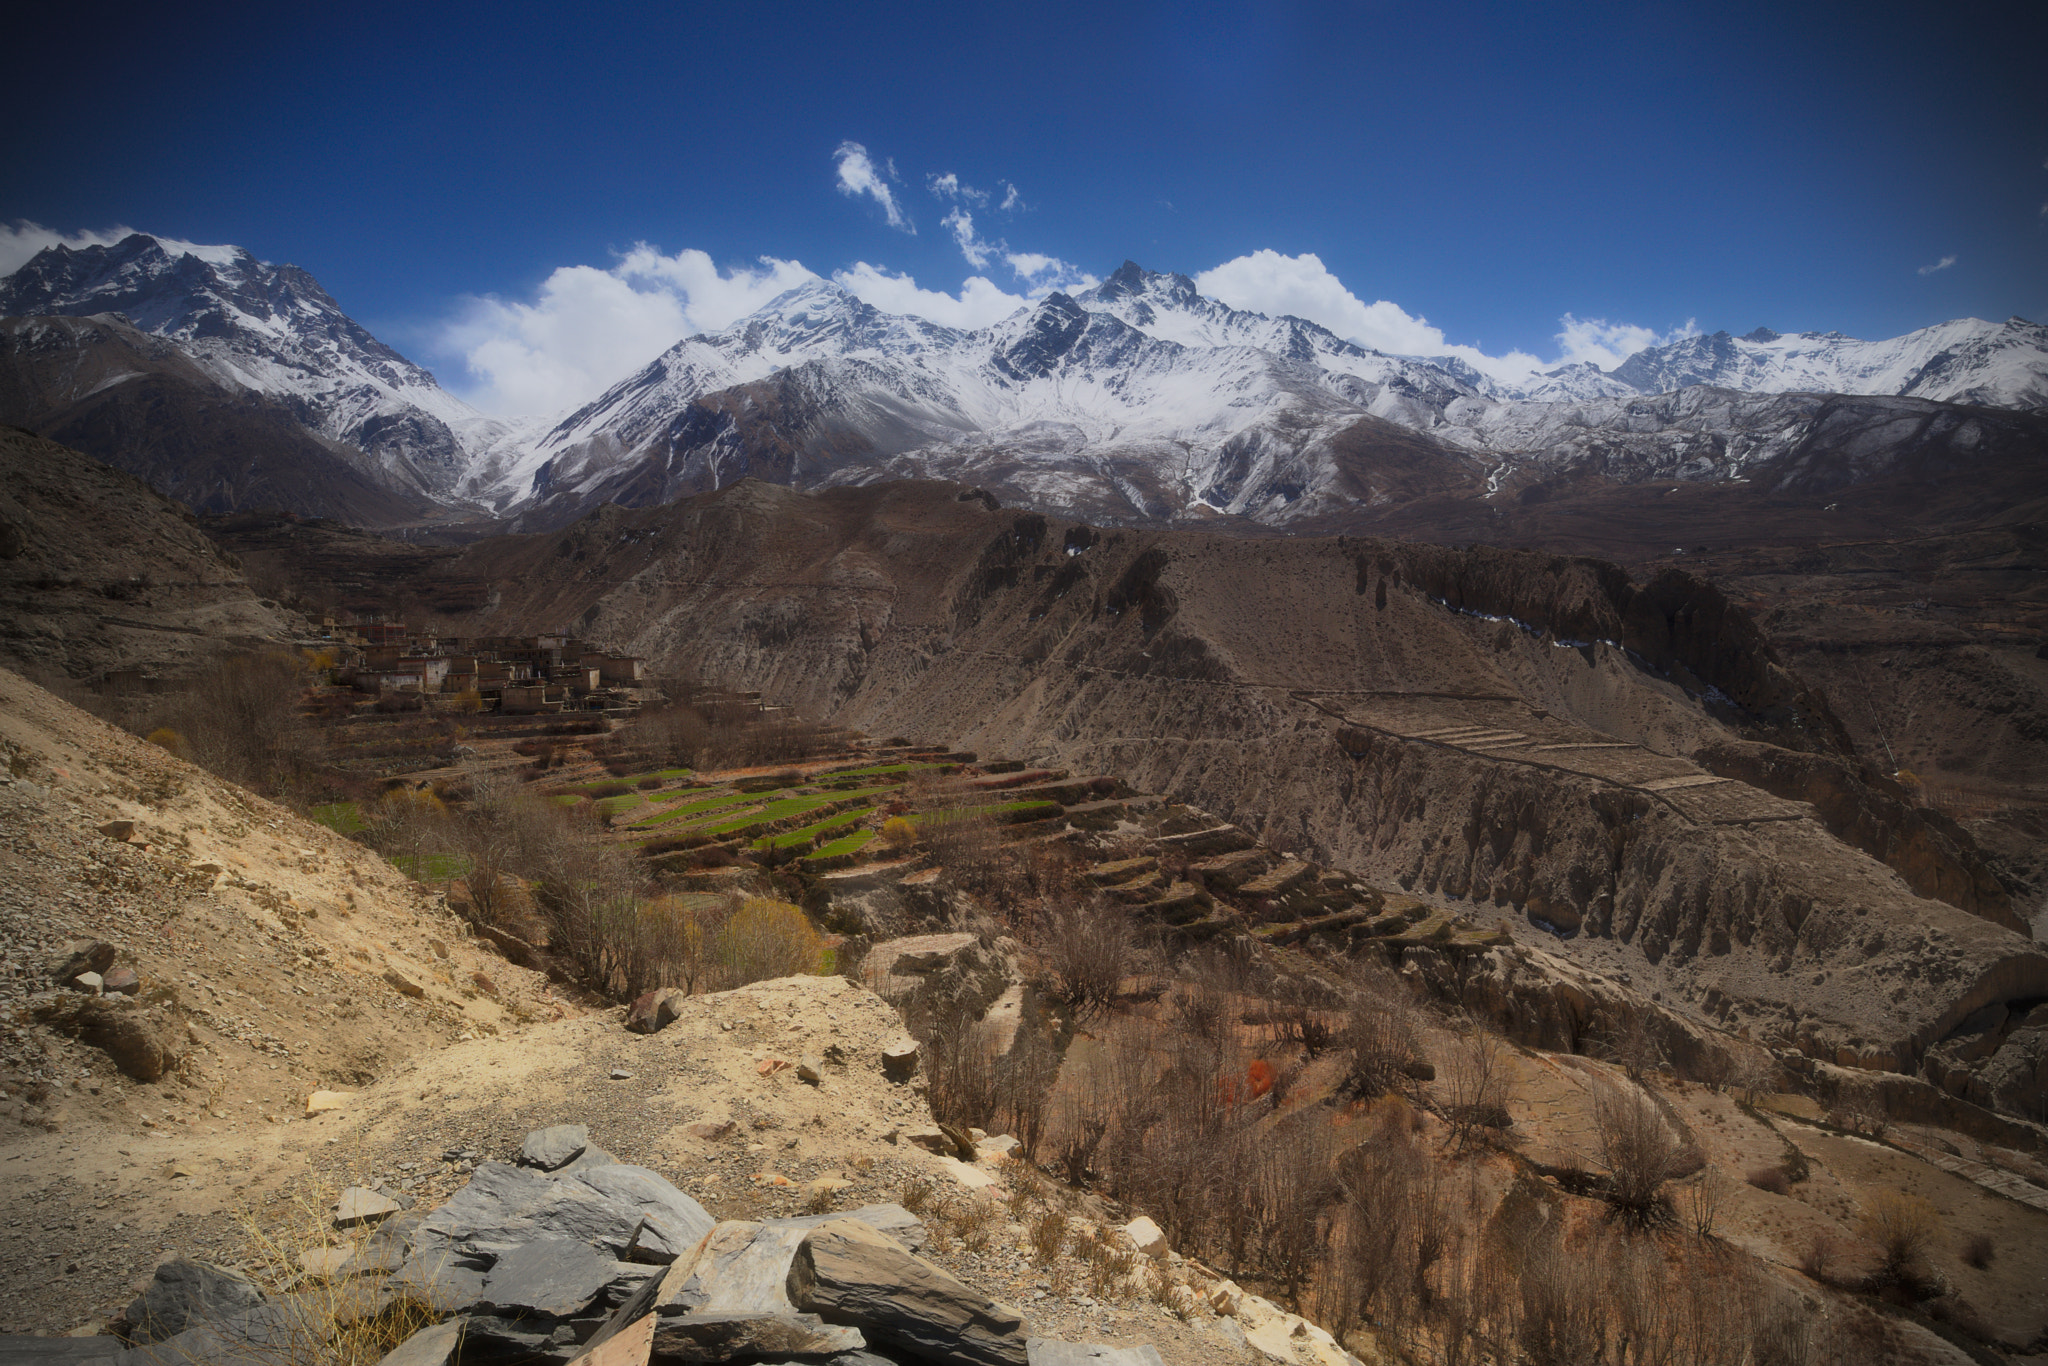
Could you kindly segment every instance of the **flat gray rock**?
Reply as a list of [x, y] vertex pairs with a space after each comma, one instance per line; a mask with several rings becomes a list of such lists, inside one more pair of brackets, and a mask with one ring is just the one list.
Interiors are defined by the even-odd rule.
[[563, 1178], [497, 1163], [480, 1164], [471, 1181], [422, 1223], [412, 1239], [416, 1257], [440, 1252], [468, 1259], [498, 1257], [545, 1233], [571, 1238], [622, 1259], [631, 1248], [636, 1258], [666, 1263], [693, 1245], [715, 1222], [701, 1206], [651, 1170], [618, 1164], [598, 1167]]
[[556, 1323], [550, 1320], [524, 1320], [478, 1313], [468, 1317], [460, 1356], [465, 1362], [506, 1360], [538, 1362], [570, 1363], [583, 1354], [586, 1348], [579, 1340], [577, 1327], [569, 1323]]
[[572, 1161], [550, 1174], [556, 1177], [563, 1177], [577, 1174], [585, 1170], [596, 1167], [619, 1165], [617, 1158], [607, 1151], [593, 1144], [588, 1147]]
[[334, 1223], [337, 1228], [348, 1228], [363, 1224], [375, 1223], [401, 1211], [402, 1207], [398, 1202], [378, 1192], [362, 1187], [351, 1187], [343, 1191], [335, 1207]]
[[863, 1222], [841, 1217], [808, 1230], [791, 1264], [786, 1291], [798, 1309], [861, 1328], [884, 1353], [896, 1347], [938, 1361], [972, 1363], [976, 1366], [1028, 1366], [1022, 1314], [974, 1290]]
[[766, 1356], [819, 1356], [863, 1349], [866, 1341], [857, 1328], [828, 1326], [815, 1314], [707, 1310], [678, 1316], [661, 1315], [654, 1330], [653, 1356], [678, 1358], [690, 1362], [718, 1362]]
[[520, 1165], [552, 1172], [577, 1158], [589, 1144], [588, 1126], [564, 1124], [551, 1126], [529, 1133], [524, 1140], [519, 1161]]
[[589, 1308], [614, 1277], [614, 1260], [584, 1243], [567, 1238], [543, 1236], [513, 1250], [498, 1260], [484, 1279], [482, 1306], [520, 1316], [537, 1314], [557, 1318], [571, 1318]]
[[445, 1366], [453, 1356], [461, 1340], [465, 1322], [458, 1317], [422, 1328], [382, 1358], [378, 1366]]
[[265, 1296], [247, 1277], [223, 1267], [179, 1257], [158, 1266], [148, 1288], [127, 1307], [126, 1317], [131, 1329], [131, 1342], [150, 1343], [167, 1340], [194, 1326], [260, 1305]]
[[1028, 1366], [1165, 1366], [1155, 1346], [1148, 1343], [1122, 1348], [1099, 1344], [1079, 1344], [1058, 1340], [1032, 1337], [1027, 1339]]

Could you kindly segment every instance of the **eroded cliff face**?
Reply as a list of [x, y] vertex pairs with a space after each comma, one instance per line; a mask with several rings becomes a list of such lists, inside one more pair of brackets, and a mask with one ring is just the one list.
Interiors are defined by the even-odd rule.
[[2011, 1011], [2048, 994], [2048, 955], [1990, 918], [1998, 909], [1964, 836], [1913, 828], [1859, 784], [1835, 719], [1711, 585], [1674, 573], [1639, 587], [1599, 561], [1340, 538], [1244, 540], [1180, 532], [1104, 531], [998, 506], [957, 485], [903, 484], [805, 494], [751, 484], [669, 508], [598, 513], [557, 534], [478, 546], [461, 568], [505, 583], [505, 598], [482, 629], [549, 620], [651, 656], [658, 670], [690, 670], [879, 734], [907, 733], [1113, 773], [1212, 810], [1277, 844], [1513, 920], [1522, 934], [1556, 933], [1560, 951], [1742, 1031], [1836, 1062], [1916, 1071], [1929, 1050], [1994, 1004]]

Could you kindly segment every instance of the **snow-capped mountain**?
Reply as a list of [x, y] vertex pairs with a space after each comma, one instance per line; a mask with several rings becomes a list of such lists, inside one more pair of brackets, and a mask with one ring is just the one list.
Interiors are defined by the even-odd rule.
[[108, 246], [46, 248], [0, 283], [0, 316], [124, 314], [137, 328], [176, 342], [207, 374], [231, 390], [253, 392], [286, 402], [310, 430], [366, 453], [366, 472], [393, 488], [445, 498], [453, 492], [470, 465], [470, 452], [508, 429], [440, 388], [433, 376], [373, 336], [347, 315], [310, 275], [295, 266], [266, 264], [241, 247], [201, 245], [136, 233]]
[[[1411, 496], [1495, 496], [1568, 469], [1612, 480], [1741, 480], [1768, 461], [1854, 435], [1861, 469], [1879, 469], [1891, 447], [1967, 447], [1974, 430], [1966, 404], [2031, 410], [2048, 407], [2048, 329], [2016, 318], [1998, 326], [1966, 318], [1876, 343], [1831, 334], [1703, 336], [1640, 352], [1610, 373], [1581, 363], [1503, 381], [1453, 357], [1392, 356], [1358, 346], [1311, 322], [1235, 309], [1200, 294], [1188, 276], [1148, 272], [1130, 261], [1085, 294], [1049, 294], [990, 327], [966, 331], [880, 311], [833, 282], [813, 279], [721, 331], [685, 338], [589, 403], [554, 417], [506, 421], [483, 417], [348, 317], [305, 271], [262, 263], [247, 251], [136, 234], [108, 247], [47, 249], [0, 283], [0, 314], [119, 314], [174, 345], [223, 388], [273, 398], [385, 487], [538, 525], [554, 524], [602, 501], [656, 503], [751, 476], [804, 485], [932, 474], [982, 483], [1006, 498], [1106, 520], [1158, 520], [1229, 513], [1275, 524]], [[1827, 403], [1828, 394], [1869, 395], [1868, 404]]]
[[1758, 393], [1804, 392], [1902, 396], [1997, 407], [2034, 408], [2048, 406], [2048, 328], [2016, 317], [1999, 324], [1971, 318], [1949, 321], [1884, 341], [1863, 341], [1837, 332], [1780, 334], [1763, 327], [1739, 338], [1725, 332], [1696, 336], [1636, 353], [1616, 368], [1612, 377], [1643, 393], [1662, 393], [1701, 384]]
[[[917, 452], [908, 469], [1011, 465], [1013, 483], [1039, 502], [1136, 517], [1181, 515], [1199, 506], [1251, 515], [1270, 514], [1321, 481], [1291, 466], [1302, 450], [1369, 415], [1426, 428], [1446, 404], [1474, 392], [1438, 369], [1356, 348], [1313, 324], [1234, 311], [1198, 295], [1186, 277], [1149, 274], [1129, 264], [1098, 289], [1076, 298], [1056, 292], [987, 329], [960, 331], [880, 312], [837, 285], [820, 279], [791, 290], [725, 332], [688, 339], [549, 430], [523, 463], [506, 468], [482, 497], [509, 502], [523, 478], [542, 496], [573, 507], [636, 490], [639, 497], [675, 496], [755, 472], [761, 441], [772, 440], [793, 482], [859, 478]], [[652, 460], [663, 472], [652, 484], [638, 464]], [[772, 435], [753, 427], [773, 407]], [[774, 377], [774, 394], [751, 390]]]

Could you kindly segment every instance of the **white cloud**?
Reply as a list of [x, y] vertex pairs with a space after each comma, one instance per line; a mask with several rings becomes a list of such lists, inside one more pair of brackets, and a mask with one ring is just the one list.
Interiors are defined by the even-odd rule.
[[985, 269], [996, 254], [998, 249], [977, 236], [972, 217], [963, 209], [956, 207], [942, 220], [942, 224], [950, 229], [963, 256], [969, 264], [977, 269]]
[[909, 274], [897, 274], [863, 261], [833, 273], [833, 280], [869, 304], [887, 313], [914, 315], [948, 327], [970, 330], [991, 325], [1032, 302], [1028, 296], [1009, 293], [982, 275], [971, 276], [963, 282], [957, 295], [919, 287]]
[[914, 235], [916, 230], [899, 204], [890, 183], [894, 169], [877, 167], [862, 144], [844, 140], [835, 152], [838, 187], [842, 193], [852, 197], [868, 196], [883, 208], [889, 225]]
[[543, 282], [533, 303], [510, 301], [491, 296], [470, 299], [436, 336], [436, 348], [459, 355], [476, 384], [463, 396], [484, 411], [506, 415], [555, 412], [590, 399], [685, 337], [725, 326], [814, 275], [797, 262], [762, 257], [757, 266], [720, 271], [705, 252], [685, 249], [671, 256], [639, 243], [609, 270], [586, 266], [559, 267]]
[[927, 184], [932, 194], [937, 198], [963, 201], [978, 207], [987, 205], [990, 197], [988, 193], [962, 183], [956, 174], [950, 172], [942, 175], [931, 175], [927, 177]]
[[1005, 189], [1004, 197], [998, 206], [1000, 210], [1008, 212], [1021, 210], [1024, 206], [1017, 188], [1014, 184], [1005, 180], [1001, 180], [997, 182]]
[[134, 230], [126, 227], [114, 227], [103, 232], [83, 231], [68, 235], [27, 220], [17, 220], [10, 224], [0, 222], [0, 276], [11, 274], [39, 252], [53, 246], [62, 245], [75, 250], [93, 246], [111, 245], [132, 234]]
[[1291, 257], [1264, 248], [1194, 276], [1198, 290], [1236, 308], [1276, 315], [1291, 315], [1315, 322], [1360, 345], [1391, 354], [1459, 358], [1494, 379], [1513, 382], [1562, 364], [1588, 362], [1609, 370], [1638, 350], [1695, 334], [1693, 321], [1664, 334], [1630, 324], [1563, 316], [1556, 338], [1561, 355], [1551, 362], [1518, 350], [1492, 356], [1473, 346], [1450, 343], [1440, 328], [1388, 301], [1362, 302], [1312, 252]]
[[1953, 255], [1946, 255], [1933, 264], [1922, 266], [1917, 269], [1917, 273], [1922, 276], [1927, 276], [1947, 269], [1956, 264], [1957, 257]]
[[1652, 329], [1625, 323], [1612, 323], [1605, 319], [1580, 319], [1567, 312], [1560, 320], [1560, 331], [1554, 335], [1561, 352], [1558, 364], [1592, 363], [1603, 370], [1610, 370], [1641, 350], [1670, 343], [1697, 334], [1696, 322], [1691, 318], [1682, 326], [1660, 335]]
[[1291, 257], [1263, 248], [1194, 276], [1197, 289], [1235, 308], [1275, 315], [1291, 315], [1315, 322], [1362, 346], [1393, 354], [1423, 356], [1457, 356], [1487, 374], [1506, 380], [1523, 377], [1540, 365], [1536, 357], [1517, 352], [1501, 357], [1488, 356], [1473, 347], [1448, 344], [1441, 329], [1383, 299], [1368, 305], [1350, 292], [1313, 252]]

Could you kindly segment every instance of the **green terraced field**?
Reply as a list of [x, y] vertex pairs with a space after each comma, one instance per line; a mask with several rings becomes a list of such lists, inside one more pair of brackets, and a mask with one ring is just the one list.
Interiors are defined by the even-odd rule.
[[732, 792], [682, 803], [635, 823], [634, 829], [647, 829], [670, 821], [705, 815], [738, 805], [752, 804], [758, 797]]
[[874, 809], [870, 804], [828, 818], [797, 830], [778, 835], [762, 837], [753, 843], [756, 849], [781, 849], [803, 844], [828, 831], [869, 818], [873, 815]]
[[1029, 811], [1050, 815], [1063, 809], [1059, 803], [1045, 800], [1028, 800], [1003, 803], [996, 803], [913, 814], [908, 818], [916, 825], [941, 824], [968, 818], [996, 816]]
[[863, 849], [875, 838], [877, 831], [861, 830], [846, 835], [832, 841], [818, 849], [811, 857], [820, 860], [856, 853]]
[[595, 805], [607, 815], [615, 815], [632, 809], [642, 804], [645, 798], [637, 791], [597, 800]]

